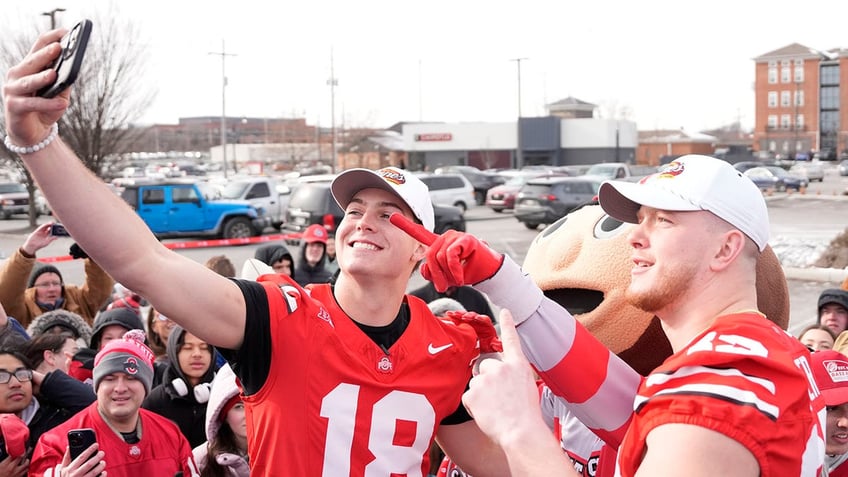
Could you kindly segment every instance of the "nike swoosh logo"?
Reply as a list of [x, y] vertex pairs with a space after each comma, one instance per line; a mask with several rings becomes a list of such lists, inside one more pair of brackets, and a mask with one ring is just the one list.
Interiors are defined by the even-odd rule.
[[430, 354], [434, 355], [438, 353], [447, 349], [452, 346], [452, 343], [437, 347], [434, 347], [432, 343], [431, 342], [428, 346], [428, 350]]

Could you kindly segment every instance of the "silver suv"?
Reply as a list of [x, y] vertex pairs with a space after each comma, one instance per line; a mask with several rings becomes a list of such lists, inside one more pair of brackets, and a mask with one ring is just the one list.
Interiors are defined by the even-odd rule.
[[433, 204], [448, 205], [457, 207], [461, 209], [463, 213], [476, 203], [474, 189], [470, 182], [461, 174], [457, 173], [442, 173], [436, 174], [424, 173], [420, 173], [416, 176], [428, 187]]
[[5, 220], [9, 219], [14, 214], [29, 214], [29, 194], [26, 188], [23, 184], [14, 182], [7, 182], [5, 183], [0, 183], [0, 217]]

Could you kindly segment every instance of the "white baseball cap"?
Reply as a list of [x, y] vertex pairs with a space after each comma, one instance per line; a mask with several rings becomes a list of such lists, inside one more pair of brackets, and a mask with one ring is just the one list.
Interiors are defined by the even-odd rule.
[[753, 240], [761, 251], [767, 246], [769, 235], [769, 221], [766, 203], [758, 187], [747, 177], [725, 161], [704, 155], [685, 155], [664, 166], [659, 172], [646, 177], [637, 182], [607, 181], [602, 184], [599, 191], [599, 202], [603, 210], [612, 217], [627, 223], [637, 223], [637, 212], [641, 206], [670, 211], [708, 211], [729, 223]]
[[360, 168], [350, 169], [343, 172], [334, 179], [331, 185], [331, 191], [336, 201], [343, 210], [347, 207], [354, 195], [361, 190], [368, 188], [377, 188], [393, 193], [406, 203], [418, 219], [427, 230], [433, 231], [435, 222], [433, 207], [427, 186], [418, 178], [411, 173], [407, 171], [393, 167], [387, 167], [376, 171]]

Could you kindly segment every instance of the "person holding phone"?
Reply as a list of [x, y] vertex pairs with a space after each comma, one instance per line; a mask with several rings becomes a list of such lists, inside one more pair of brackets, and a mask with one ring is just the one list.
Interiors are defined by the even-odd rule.
[[[340, 274], [334, 286], [326, 283], [308, 285], [308, 291], [279, 273], [262, 275], [257, 282], [226, 278], [163, 246], [133, 210], [88, 170], [52, 130], [68, 105], [69, 91], [49, 100], [31, 95], [56, 77], [47, 67], [59, 53], [62, 30], [42, 34], [26, 58], [9, 70], [4, 88], [8, 138], [75, 240], [116, 279], [148, 299], [158, 310], [224, 354], [241, 381], [250, 430], [248, 437], [251, 471], [257, 475], [421, 475], [429, 469], [428, 452], [434, 438], [461, 467], [473, 474], [491, 476], [509, 475], [503, 451], [483, 434], [460, 402], [479, 352], [476, 333], [470, 327], [448, 324], [434, 317], [422, 300], [405, 294], [409, 278], [426, 252], [426, 247], [388, 222], [391, 213], [399, 213], [434, 229], [434, 212], [427, 186], [412, 174], [395, 168], [347, 170], [333, 181], [332, 193], [345, 214], [335, 233]], [[121, 224], [95, 230], [89, 224]]]
[[[119, 339], [110, 341], [95, 357], [93, 373], [96, 401], [60, 425], [43, 434], [36, 445], [30, 466], [30, 476], [51, 475], [55, 476], [97, 474], [104, 471], [111, 477], [172, 476], [181, 471], [185, 477], [198, 475], [190, 446], [176, 425], [172, 421], [140, 407], [144, 398], [150, 391], [153, 375], [153, 353], [144, 343], [144, 331], [132, 330]], [[69, 446], [69, 430], [92, 429], [97, 439], [96, 444], [87, 447], [76, 458], [72, 458]]]
[[0, 299], [10, 315], [14, 317], [26, 328], [34, 318], [48, 311], [62, 309], [70, 311], [83, 317], [88, 324], [92, 323], [98, 311], [110, 296], [114, 282], [110, 276], [77, 246], [71, 246], [71, 256], [84, 259], [85, 283], [81, 286], [66, 284], [58, 268], [50, 264], [37, 264], [36, 253], [59, 238], [51, 233], [51, 222], [40, 225], [28, 235], [22, 246], [13, 253], [5, 262], [0, 272]]

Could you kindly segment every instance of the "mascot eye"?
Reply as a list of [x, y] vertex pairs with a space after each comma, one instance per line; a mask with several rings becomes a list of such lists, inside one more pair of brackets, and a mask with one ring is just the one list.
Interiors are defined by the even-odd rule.
[[600, 239], [616, 237], [629, 227], [626, 227], [631, 224], [624, 223], [605, 214], [596, 224], [593, 233], [594, 237]]
[[537, 238], [537, 240], [543, 237], [545, 237], [553, 233], [557, 230], [568, 220], [568, 214], [547, 227], [541, 232]]

